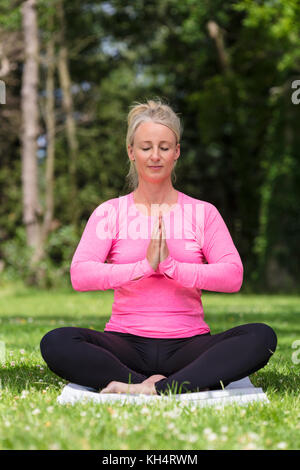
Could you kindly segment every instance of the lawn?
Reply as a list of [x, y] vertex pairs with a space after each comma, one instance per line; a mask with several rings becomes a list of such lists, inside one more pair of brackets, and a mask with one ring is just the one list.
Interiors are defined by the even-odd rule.
[[202, 297], [206, 320], [213, 334], [244, 323], [265, 322], [274, 329], [278, 338], [277, 350], [265, 367], [250, 377], [255, 386], [262, 387], [270, 400], [270, 404], [252, 403], [242, 407], [234, 404], [223, 407], [198, 408], [190, 405], [182, 406], [173, 402], [142, 405], [100, 404], [90, 403], [70, 405], [60, 405], [55, 401], [66, 382], [55, 375], [48, 369], [40, 354], [39, 344], [42, 337], [48, 330], [63, 326], [77, 326], [93, 328], [102, 331], [109, 318], [113, 297], [113, 291], [80, 293], [67, 289], [51, 291], [25, 288], [21, 283], [6, 283], [1, 285], [0, 296], [0, 360], [2, 357], [0, 385], [0, 449], [51, 450], [97, 450], [101, 449], [136, 450], [142, 449], [161, 450], [244, 449], [300, 449], [300, 400], [299, 396], [300, 374], [300, 342], [296, 349], [291, 345], [300, 338], [300, 307], [299, 296], [263, 296], [236, 294], [219, 294], [204, 292]]

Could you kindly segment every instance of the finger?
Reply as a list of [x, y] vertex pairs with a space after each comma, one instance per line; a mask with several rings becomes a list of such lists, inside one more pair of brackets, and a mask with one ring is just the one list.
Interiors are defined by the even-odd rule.
[[159, 240], [160, 238], [160, 229], [159, 220], [157, 219], [155, 223], [154, 230], [154, 237], [152, 237], [156, 240]]
[[165, 224], [164, 226], [163, 217], [162, 219], [161, 226], [162, 238], [165, 239], [166, 237]]
[[161, 228], [161, 223], [159, 223], [159, 245], [161, 242], [162, 231]]
[[162, 237], [162, 233], [161, 226], [160, 224], [159, 235], [159, 247], [161, 247]]
[[158, 227], [159, 223], [158, 225], [158, 220], [156, 220], [153, 225], [151, 237], [153, 239], [157, 239], [158, 237]]

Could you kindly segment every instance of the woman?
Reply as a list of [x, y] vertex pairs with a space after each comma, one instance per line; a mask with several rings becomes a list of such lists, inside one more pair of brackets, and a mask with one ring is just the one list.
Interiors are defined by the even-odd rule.
[[276, 348], [277, 338], [272, 328], [263, 323], [244, 324], [213, 335], [204, 319], [201, 297], [202, 290], [222, 292], [239, 292], [243, 278], [243, 265], [226, 225], [216, 207], [211, 203], [193, 198], [175, 189], [172, 183], [176, 162], [180, 155], [180, 120], [172, 109], [160, 101], [151, 100], [144, 104], [137, 103], [130, 111], [128, 117], [127, 147], [131, 168], [128, 175], [134, 190], [128, 194], [105, 202], [98, 206], [90, 216], [72, 260], [70, 272], [73, 289], [80, 291], [115, 289], [111, 316], [103, 332], [77, 327], [61, 327], [48, 332], [41, 340], [41, 354], [51, 370], [59, 376], [69, 381], [96, 389], [103, 393], [126, 393], [161, 394], [168, 392], [182, 393], [220, 388], [249, 375], [265, 366]]

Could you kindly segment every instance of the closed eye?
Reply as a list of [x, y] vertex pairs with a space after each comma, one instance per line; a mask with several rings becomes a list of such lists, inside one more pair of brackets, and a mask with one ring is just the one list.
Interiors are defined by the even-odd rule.
[[[164, 151], [170, 150], [167, 148], [160, 148]], [[150, 149], [151, 148], [144, 148], [146, 149], [141, 149], [145, 151], [146, 151]]]

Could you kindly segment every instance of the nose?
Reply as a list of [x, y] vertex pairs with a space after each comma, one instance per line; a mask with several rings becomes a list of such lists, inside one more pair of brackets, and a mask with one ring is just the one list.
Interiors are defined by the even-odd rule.
[[161, 157], [160, 158], [160, 153], [158, 149], [158, 147], [153, 147], [153, 149], [151, 155], [151, 160], [153, 160], [155, 162], [159, 161]]

